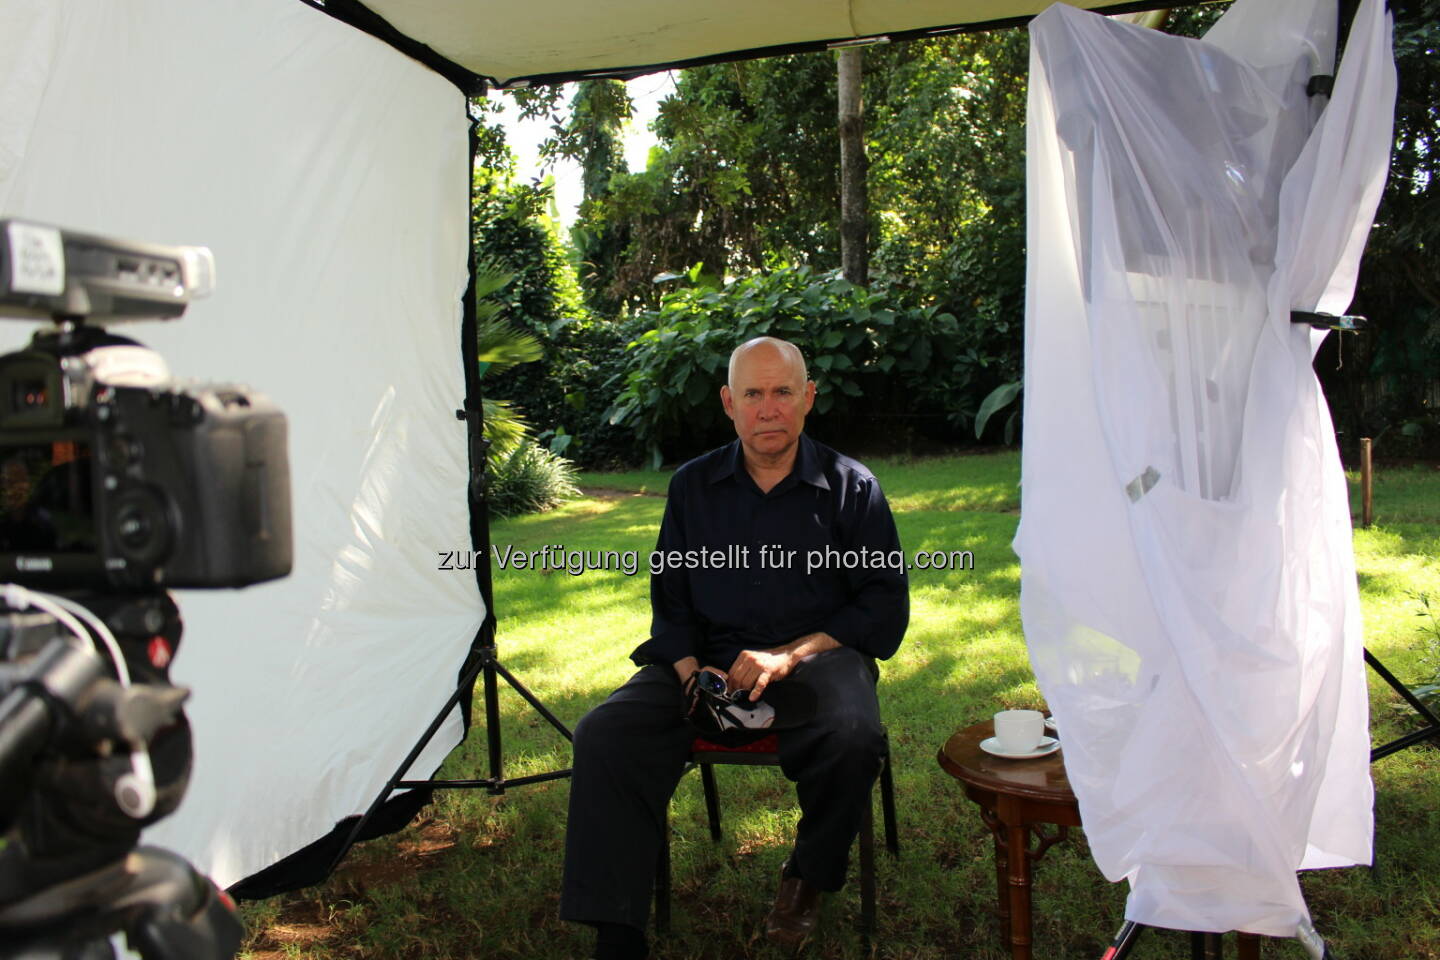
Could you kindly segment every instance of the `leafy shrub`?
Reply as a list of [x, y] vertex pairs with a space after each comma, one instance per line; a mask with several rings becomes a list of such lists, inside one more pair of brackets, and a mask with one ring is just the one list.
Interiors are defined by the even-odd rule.
[[488, 500], [492, 517], [506, 517], [551, 509], [563, 500], [579, 496], [574, 465], [567, 460], [537, 445], [534, 440], [526, 438], [507, 455], [495, 459], [488, 466]]
[[[1431, 673], [1422, 683], [1410, 689], [1413, 695], [1433, 709], [1440, 708], [1440, 609], [1432, 606], [1432, 598], [1426, 592], [1410, 592], [1410, 596], [1418, 603], [1420, 609], [1414, 613], [1426, 621], [1421, 629], [1425, 644], [1425, 652], [1420, 662]], [[1409, 704], [1396, 704], [1398, 711], [1409, 713]]]
[[487, 469], [490, 511], [497, 517], [549, 509], [566, 497], [576, 495], [574, 466], [556, 453], [538, 447], [517, 403], [495, 397], [509, 392], [505, 379], [516, 371], [536, 366], [545, 353], [533, 328], [557, 322], [554, 315], [576, 302], [573, 278], [568, 288], [564, 282], [568, 269], [552, 229], [539, 213], [539, 205], [549, 195], [543, 188], [506, 186], [493, 182], [477, 198], [475, 227], [480, 251], [475, 268], [476, 348], [483, 388], [485, 436], [492, 446]]
[[690, 272], [691, 284], [666, 293], [658, 310], [642, 312], [634, 321], [644, 330], [628, 347], [616, 384], [619, 393], [605, 416], [609, 423], [633, 429], [655, 466], [679, 444], [706, 445], [724, 436], [727, 424], [717, 396], [733, 347], [756, 336], [771, 335], [794, 342], [807, 357], [810, 376], [818, 385], [814, 413], [842, 421], [875, 414], [939, 419], [956, 431], [972, 423], [980, 398], [1007, 375], [986, 370], [995, 360], [964, 344], [959, 320], [934, 306], [906, 306], [888, 303], [886, 295], [855, 286], [835, 273], [816, 273], [806, 266], [786, 266], [716, 288], [700, 283], [698, 268]]
[[555, 224], [544, 212], [550, 201], [550, 187], [509, 183], [497, 176], [487, 179], [478, 192], [473, 211], [478, 259], [512, 275], [514, 279], [489, 297], [498, 306], [498, 318], [524, 331], [539, 344], [538, 361], [491, 371], [484, 384], [484, 394], [508, 397], [516, 410], [554, 453], [564, 453], [588, 469], [632, 464], [641, 456], [633, 432], [607, 424], [602, 416], [610, 398], [605, 385], [622, 356], [629, 337], [617, 323], [591, 317], [582, 303], [576, 278]]
[[564, 454], [586, 469], [610, 469], [631, 465], [641, 458], [642, 450], [632, 429], [609, 424], [604, 415], [614, 392], [609, 383], [624, 360], [626, 343], [633, 338], [635, 328], [627, 324], [581, 317], [557, 322], [540, 331], [531, 326], [544, 351], [541, 360], [506, 371], [485, 387], [513, 398], [541, 440], [554, 452]]

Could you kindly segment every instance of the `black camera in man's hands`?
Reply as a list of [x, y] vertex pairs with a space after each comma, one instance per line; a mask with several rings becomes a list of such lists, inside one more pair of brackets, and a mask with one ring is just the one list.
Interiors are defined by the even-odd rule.
[[697, 672], [697, 682], [701, 690], [712, 697], [730, 702], [739, 702], [743, 699], [748, 697], [748, 691], [739, 691], [729, 692], [726, 677], [716, 672], [703, 669]]
[[726, 678], [719, 673], [701, 669], [693, 677], [695, 697], [689, 713], [689, 721], [703, 737], [727, 740], [737, 737], [754, 736], [770, 728], [775, 721], [776, 713], [774, 706], [763, 700], [750, 702], [748, 690], [729, 691]]

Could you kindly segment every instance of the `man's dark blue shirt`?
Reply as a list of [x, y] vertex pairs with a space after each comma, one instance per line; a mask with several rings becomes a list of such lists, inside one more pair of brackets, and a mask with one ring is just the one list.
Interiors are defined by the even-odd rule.
[[637, 663], [672, 663], [694, 654], [702, 664], [728, 669], [743, 649], [773, 647], [820, 630], [864, 653], [884, 660], [896, 651], [908, 624], [908, 585], [905, 564], [893, 518], [876, 479], [863, 465], [801, 434], [793, 471], [767, 493], [762, 493], [745, 468], [739, 439], [684, 464], [671, 479], [657, 549], [664, 571], [651, 575], [652, 636], [631, 655]]

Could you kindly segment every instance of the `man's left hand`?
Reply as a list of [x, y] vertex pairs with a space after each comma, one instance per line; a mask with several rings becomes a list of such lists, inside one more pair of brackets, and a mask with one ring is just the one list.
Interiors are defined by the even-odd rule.
[[778, 647], [742, 651], [727, 672], [731, 691], [750, 689], [749, 700], [757, 701], [769, 684], [783, 679], [806, 657], [838, 647], [839, 643], [827, 633], [815, 632]]
[[758, 700], [769, 683], [780, 680], [789, 674], [799, 659], [783, 648], [742, 651], [727, 672], [731, 688], [735, 690], [749, 689], [749, 698], [752, 702]]

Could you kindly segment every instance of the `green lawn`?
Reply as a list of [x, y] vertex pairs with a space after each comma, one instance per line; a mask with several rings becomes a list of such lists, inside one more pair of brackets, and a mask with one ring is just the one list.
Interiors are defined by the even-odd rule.
[[[995, 892], [991, 842], [972, 805], [935, 763], [936, 750], [951, 732], [1004, 706], [1038, 706], [1041, 700], [1029, 669], [1018, 614], [1019, 567], [1009, 545], [1017, 524], [1019, 455], [1008, 453], [871, 463], [892, 501], [906, 549], [969, 549], [974, 570], [912, 573], [912, 626], [899, 654], [883, 666], [882, 708], [891, 731], [900, 813], [902, 858], [879, 855], [880, 918], [875, 957], [1004, 959], [993, 911]], [[414, 957], [583, 958], [590, 938], [557, 921], [567, 782], [519, 788], [503, 798], [449, 791], [404, 832], [361, 846], [337, 875], [321, 887], [244, 908], [252, 929], [249, 958]], [[717, 846], [708, 839], [698, 775], [684, 781], [674, 800], [675, 932], [652, 951], [655, 958], [780, 958], [757, 936], [796, 818], [792, 791], [775, 769], [724, 768], [719, 773], [727, 837]], [[1318, 926], [1339, 958], [1440, 958], [1440, 754], [1427, 746], [1376, 763], [1378, 868], [1309, 873], [1303, 882]], [[649, 613], [643, 574], [496, 571], [501, 659], [570, 724], [629, 675], [628, 651], [645, 636]], [[1418, 467], [1379, 473], [1375, 491], [1377, 525], [1355, 535], [1369, 645], [1404, 679], [1419, 680], [1422, 649], [1416, 590], [1440, 596], [1440, 471]], [[524, 548], [550, 543], [585, 549], [651, 550], [662, 513], [665, 472], [584, 475], [591, 497], [550, 513], [495, 524], [492, 541]], [[1081, 837], [1051, 850], [1037, 870], [1035, 957], [1098, 959], [1121, 920], [1125, 891], [1098, 876]], [[568, 766], [568, 747], [512, 692], [501, 694], [508, 777]], [[826, 903], [829, 932], [806, 951], [810, 958], [853, 958], [867, 955], [853, 928], [859, 899], [852, 886]], [[446, 765], [446, 776], [485, 776], [484, 733], [478, 726]], [[1371, 683], [1376, 740], [1408, 728], [1388, 688]], [[1190, 957], [1188, 939], [1159, 931], [1149, 933], [1132, 955], [1139, 960]], [[1265, 941], [1265, 957], [1304, 958], [1294, 941]]]

